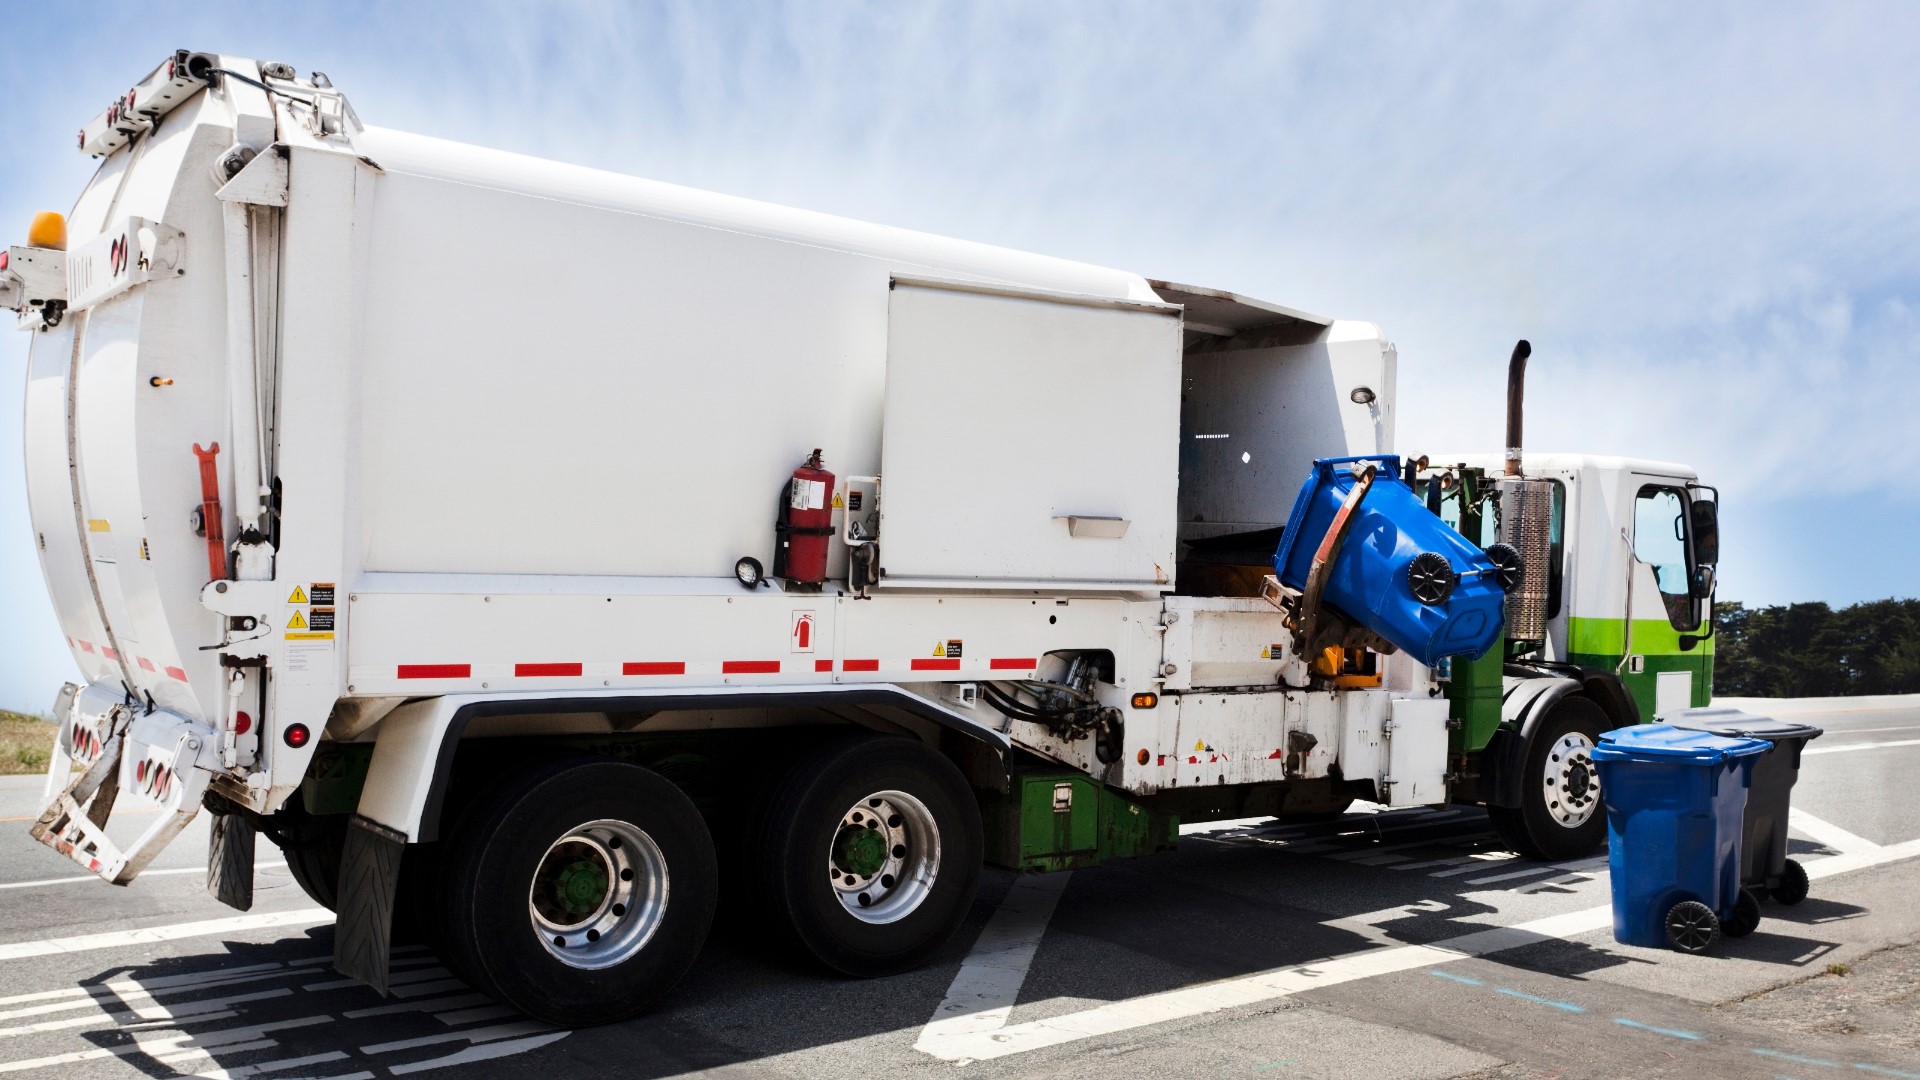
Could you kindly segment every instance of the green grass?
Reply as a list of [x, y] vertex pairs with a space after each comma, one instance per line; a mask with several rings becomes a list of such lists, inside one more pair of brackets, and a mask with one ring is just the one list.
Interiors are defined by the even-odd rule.
[[56, 730], [53, 725], [38, 717], [0, 710], [0, 775], [10, 775], [43, 773], [49, 766]]

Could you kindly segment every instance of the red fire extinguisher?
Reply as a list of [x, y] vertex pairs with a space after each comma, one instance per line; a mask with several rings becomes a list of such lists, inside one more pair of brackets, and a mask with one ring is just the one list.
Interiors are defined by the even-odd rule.
[[831, 501], [834, 493], [835, 476], [823, 468], [821, 450], [816, 448], [808, 459], [793, 472], [782, 501], [776, 527], [776, 546], [773, 574], [794, 583], [817, 586], [825, 583], [830, 540], [833, 534]]

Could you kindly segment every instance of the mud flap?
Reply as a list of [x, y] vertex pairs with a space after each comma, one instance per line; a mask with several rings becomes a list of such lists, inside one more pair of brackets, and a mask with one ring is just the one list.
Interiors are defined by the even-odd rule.
[[344, 843], [337, 894], [334, 965], [338, 972], [361, 981], [384, 997], [388, 992], [391, 928], [405, 843], [404, 835], [356, 814], [351, 820]]
[[256, 832], [251, 822], [238, 813], [213, 814], [210, 825], [207, 886], [208, 894], [235, 910], [249, 911], [253, 902]]

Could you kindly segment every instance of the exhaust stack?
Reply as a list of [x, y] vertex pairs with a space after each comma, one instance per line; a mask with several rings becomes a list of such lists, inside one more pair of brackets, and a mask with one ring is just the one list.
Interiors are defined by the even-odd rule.
[[1508, 373], [1505, 465], [1504, 474], [1509, 477], [1521, 476], [1521, 464], [1523, 429], [1522, 419], [1525, 369], [1531, 350], [1530, 342], [1522, 338], [1517, 343], [1511, 356]]
[[1522, 479], [1522, 404], [1526, 363], [1531, 353], [1530, 343], [1523, 339], [1516, 344], [1510, 360], [1507, 393], [1507, 419], [1504, 475], [1494, 484], [1499, 498], [1498, 539], [1518, 551], [1522, 567], [1519, 581], [1508, 589], [1505, 614], [1508, 639], [1518, 642], [1539, 642], [1544, 640], [1551, 556], [1552, 481]]

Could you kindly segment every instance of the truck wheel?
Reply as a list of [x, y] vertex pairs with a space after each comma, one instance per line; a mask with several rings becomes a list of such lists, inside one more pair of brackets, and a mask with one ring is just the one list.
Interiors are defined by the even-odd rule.
[[973, 903], [984, 855], [981, 816], [968, 784], [955, 766], [934, 750], [912, 738], [873, 736], [836, 744], [792, 770], [776, 792], [758, 846], [758, 864], [766, 900], [784, 917], [785, 929], [807, 951], [833, 969], [859, 978], [891, 974], [916, 967], [951, 936]]
[[1521, 806], [1497, 813], [1491, 808], [1488, 815], [1502, 838], [1521, 854], [1542, 861], [1558, 861], [1586, 856], [1601, 846], [1607, 834], [1598, 773], [1590, 756], [1607, 724], [1606, 714], [1594, 703], [1582, 697], [1567, 697], [1554, 704], [1528, 746], [1520, 784]]
[[329, 910], [337, 910], [337, 885], [349, 815], [308, 816], [303, 813], [289, 834], [284, 837], [280, 844], [290, 875], [311, 900]]
[[476, 987], [539, 1020], [571, 1027], [610, 1022], [638, 1014], [668, 991], [689, 969], [707, 937], [718, 892], [713, 844], [701, 816], [684, 793], [653, 771], [621, 762], [572, 757], [535, 765], [468, 813], [455, 831], [442, 860], [443, 960]]

